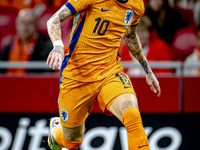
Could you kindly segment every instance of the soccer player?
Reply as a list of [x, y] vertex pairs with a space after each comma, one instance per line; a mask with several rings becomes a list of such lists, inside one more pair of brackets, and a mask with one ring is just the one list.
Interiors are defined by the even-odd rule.
[[[136, 27], [140, 18], [144, 12], [144, 5], [143, 0], [70, 0], [47, 21], [48, 32], [54, 46], [47, 59], [47, 63], [54, 69], [57, 67], [61, 72], [59, 102], [59, 112], [60, 118], [52, 118], [50, 122], [50, 133], [48, 139], [48, 144], [52, 150], [59, 150], [64, 147], [70, 150], [78, 149], [83, 140], [84, 130], [84, 123], [92, 108], [95, 99], [104, 113], [115, 115], [123, 124], [127, 131], [129, 150], [149, 150], [148, 140], [143, 127], [136, 96], [129, 77], [123, 71], [123, 66], [119, 63], [120, 59], [118, 53], [118, 49], [122, 35], [126, 44], [132, 54], [140, 63], [146, 73], [146, 80], [152, 91], [156, 93], [159, 97], [161, 92], [158, 82], [151, 69], [142, 51], [142, 48], [136, 32]], [[69, 52], [64, 58], [63, 45], [61, 38], [61, 31], [60, 24], [70, 16], [75, 15], [69, 48]]]

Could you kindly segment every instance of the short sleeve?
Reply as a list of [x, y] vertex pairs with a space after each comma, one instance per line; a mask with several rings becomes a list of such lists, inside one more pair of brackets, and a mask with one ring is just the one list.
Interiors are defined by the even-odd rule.
[[137, 5], [135, 6], [133, 10], [134, 10], [133, 20], [131, 24], [131, 26], [137, 26], [138, 23], [140, 19], [143, 15], [145, 10], [143, 1], [139, 1]]
[[69, 0], [66, 4], [65, 2], [65, 6], [67, 6], [70, 10], [72, 13], [73, 14], [78, 13], [76, 12], [80, 12], [86, 9], [91, 6], [92, 6], [92, 5], [94, 2], [94, 0]]
[[138, 16], [134, 16], [133, 18], [133, 22], [131, 24], [132, 27], [137, 26], [139, 22], [140, 18], [140, 16], [136, 15]]

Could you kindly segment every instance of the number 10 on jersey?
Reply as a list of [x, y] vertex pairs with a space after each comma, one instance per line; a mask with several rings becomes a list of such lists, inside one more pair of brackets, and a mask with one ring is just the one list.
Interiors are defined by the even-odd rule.
[[104, 35], [109, 25], [109, 21], [107, 20], [105, 20], [101, 21], [101, 18], [97, 18], [95, 19], [96, 23], [96, 24], [94, 28], [93, 33], [96, 33], [97, 30], [97, 34], [100, 35]]

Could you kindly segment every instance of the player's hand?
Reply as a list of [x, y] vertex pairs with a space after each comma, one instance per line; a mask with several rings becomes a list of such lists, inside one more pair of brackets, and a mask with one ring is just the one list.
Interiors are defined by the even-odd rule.
[[48, 57], [47, 60], [46, 64], [48, 64], [46, 65], [50, 64], [50, 68], [56, 69], [56, 68], [60, 69], [61, 67], [64, 56], [64, 51], [62, 46], [55, 46], [53, 50], [50, 52]]
[[156, 78], [156, 80], [154, 80], [148, 77], [150, 76], [146, 75], [146, 81], [148, 85], [149, 85], [151, 90], [155, 93], [157, 93], [157, 95], [159, 98], [161, 94], [161, 90], [159, 84], [159, 83]]

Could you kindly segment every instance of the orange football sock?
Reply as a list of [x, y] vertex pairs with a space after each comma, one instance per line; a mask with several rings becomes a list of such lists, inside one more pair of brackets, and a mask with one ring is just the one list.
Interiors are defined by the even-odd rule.
[[124, 125], [127, 131], [128, 145], [129, 150], [149, 150], [149, 146], [148, 141], [144, 128], [142, 124], [142, 122], [139, 110], [137, 108], [133, 107], [132, 107], [125, 110], [122, 116], [122, 122]]
[[64, 136], [62, 130], [62, 126], [57, 126], [53, 131], [54, 136], [58, 144], [62, 147], [64, 147], [70, 150], [74, 150], [78, 149], [78, 148], [82, 143], [83, 139], [81, 142], [68, 141]]

